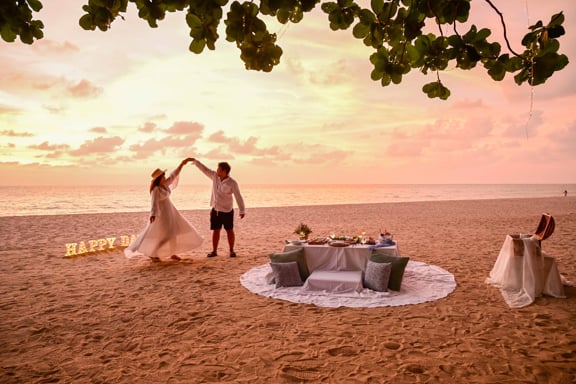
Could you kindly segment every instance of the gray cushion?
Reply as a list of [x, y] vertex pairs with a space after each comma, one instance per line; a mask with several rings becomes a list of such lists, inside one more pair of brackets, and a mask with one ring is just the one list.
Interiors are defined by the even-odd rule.
[[379, 263], [369, 260], [368, 260], [366, 269], [364, 275], [363, 284], [365, 288], [371, 289], [375, 291], [384, 292], [388, 291], [388, 287], [391, 271], [391, 263]]
[[293, 261], [294, 262], [270, 263], [273, 272], [276, 285], [276, 288], [283, 287], [302, 286], [303, 282], [300, 275], [297, 262]]
[[271, 263], [279, 263], [290, 262], [294, 261], [297, 262], [300, 275], [303, 282], [309, 277], [310, 273], [308, 268], [304, 257], [303, 248], [299, 248], [291, 251], [276, 253], [272, 253], [268, 255]]
[[376, 254], [374, 253], [397, 257], [397, 250], [394, 248], [374, 248], [372, 254]]
[[405, 269], [407, 264], [409, 260], [409, 257], [396, 256], [392, 256], [388, 254], [379, 252], [376, 248], [371, 256], [370, 260], [379, 263], [391, 263], [391, 272], [389, 281], [388, 288], [395, 291], [400, 291], [402, 281]]

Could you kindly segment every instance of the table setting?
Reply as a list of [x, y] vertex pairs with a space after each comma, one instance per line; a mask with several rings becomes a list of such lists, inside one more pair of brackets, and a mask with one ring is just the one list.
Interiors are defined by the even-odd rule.
[[286, 240], [282, 251], [286, 252], [297, 249], [302, 248], [307, 265], [310, 272], [315, 270], [334, 271], [364, 271], [367, 263], [371, 256], [373, 250], [378, 249], [389, 250], [391, 255], [400, 256], [398, 246], [391, 233], [386, 230], [380, 232], [378, 237], [367, 236], [365, 231], [358, 235], [352, 235], [332, 234], [325, 236], [310, 237], [311, 228], [305, 224], [301, 223], [294, 231], [294, 234], [301, 234], [304, 227], [306, 230], [306, 238]]
[[294, 231], [298, 238], [285, 240], [282, 250], [268, 254], [269, 263], [253, 268], [241, 277], [242, 284], [252, 292], [268, 297], [302, 303], [309, 303], [321, 306], [340, 306], [363, 307], [390, 306], [412, 304], [438, 299], [445, 296], [456, 287], [453, 275], [438, 267], [415, 261], [410, 261], [410, 257], [400, 256], [397, 242], [389, 231], [381, 231], [377, 237], [368, 236], [363, 232], [357, 236], [331, 234], [327, 236], [310, 237], [311, 228], [301, 222]]

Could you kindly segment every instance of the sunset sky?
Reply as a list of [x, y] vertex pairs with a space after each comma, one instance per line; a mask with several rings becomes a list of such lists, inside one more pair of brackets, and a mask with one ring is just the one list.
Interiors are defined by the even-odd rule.
[[[541, 19], [546, 25], [553, 14], [564, 10], [566, 35], [561, 38], [561, 50], [572, 62], [540, 87], [517, 86], [509, 74], [503, 82], [493, 82], [483, 70], [463, 71], [451, 69], [439, 75], [452, 94], [447, 101], [429, 99], [420, 89], [437, 76], [413, 71], [401, 84], [384, 87], [370, 79], [370, 50], [352, 36], [350, 31], [330, 31], [326, 15], [318, 8], [300, 23], [287, 26], [273, 25], [284, 53], [280, 64], [270, 73], [246, 71], [234, 44], [226, 42], [223, 21], [216, 49], [197, 55], [187, 51], [190, 40], [183, 12], [170, 15], [154, 30], [138, 17], [133, 3], [124, 19], [117, 19], [108, 32], [85, 31], [78, 26], [83, 1], [44, 0], [44, 8], [36, 17], [45, 22], [44, 38], [30, 45], [0, 41], [0, 185], [147, 184], [154, 167], [173, 169], [183, 157], [196, 157], [211, 167], [224, 160], [232, 164], [232, 174], [239, 182], [249, 184], [294, 183], [576, 183], [576, 43], [576, 2], [561, 0], [492, 0], [505, 15], [509, 37], [516, 51], [523, 51], [520, 41], [529, 26]], [[478, 27], [488, 27], [503, 42], [499, 17], [483, 0], [473, 0], [471, 19]], [[207, 182], [199, 172], [184, 169], [182, 182], [190, 184]]]

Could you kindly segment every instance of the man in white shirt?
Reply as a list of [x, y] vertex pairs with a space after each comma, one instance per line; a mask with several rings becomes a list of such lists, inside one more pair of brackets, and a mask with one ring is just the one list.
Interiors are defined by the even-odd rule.
[[212, 244], [213, 250], [206, 256], [211, 257], [217, 256], [217, 250], [219, 242], [221, 230], [223, 226], [226, 232], [230, 251], [229, 257], [237, 257], [234, 248], [235, 241], [234, 224], [233, 226], [234, 218], [233, 201], [235, 199], [239, 209], [239, 215], [241, 219], [245, 217], [245, 205], [237, 182], [229, 176], [231, 168], [227, 162], [220, 162], [216, 171], [210, 169], [196, 159], [190, 158], [197, 168], [212, 180], [212, 189], [210, 203], [211, 208], [210, 219], [210, 229], [213, 231], [212, 236]]

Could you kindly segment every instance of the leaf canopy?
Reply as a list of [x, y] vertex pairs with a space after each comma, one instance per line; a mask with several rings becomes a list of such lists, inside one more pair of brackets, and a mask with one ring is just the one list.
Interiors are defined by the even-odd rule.
[[[533, 86], [542, 84], [556, 72], [565, 68], [569, 61], [566, 55], [560, 53], [560, 39], [565, 33], [563, 12], [555, 13], [546, 25], [540, 20], [530, 27], [520, 43], [526, 48], [521, 54], [512, 50], [508, 41], [503, 17], [490, 0], [475, 0], [487, 2], [500, 17], [504, 30], [504, 36], [509, 52], [503, 53], [499, 42], [489, 41], [491, 30], [473, 25], [464, 33], [458, 32], [460, 26], [469, 20], [471, 0], [370, 0], [370, 8], [363, 8], [354, 0], [323, 1], [319, 0], [256, 0], [252, 1], [204, 0], [88, 0], [82, 8], [85, 13], [78, 20], [82, 29], [107, 31], [118, 16], [122, 18], [130, 2], [136, 6], [140, 18], [146, 21], [151, 28], [156, 28], [169, 12], [184, 12], [191, 39], [189, 50], [198, 55], [206, 49], [215, 50], [219, 36], [217, 32], [224, 14], [225, 40], [236, 44], [246, 69], [269, 72], [279, 64], [283, 51], [277, 43], [277, 36], [269, 31], [263, 16], [273, 17], [281, 24], [298, 23], [319, 4], [322, 11], [326, 14], [329, 28], [334, 31], [351, 29], [352, 35], [366, 46], [375, 49], [368, 59], [374, 65], [369, 77], [383, 86], [402, 83], [402, 77], [415, 68], [423, 73], [436, 72], [438, 81], [425, 84], [421, 90], [430, 97], [445, 100], [451, 95], [440, 79], [440, 73], [452, 65], [461, 70], [470, 70], [480, 63], [494, 81], [502, 81], [509, 72], [518, 85], [527, 83]], [[5, 42], [14, 42], [18, 37], [23, 43], [30, 44], [43, 37], [44, 22], [34, 19], [34, 12], [39, 12], [43, 6], [41, 0], [0, 1], [0, 35]], [[424, 33], [427, 22], [436, 24], [439, 34]]]

